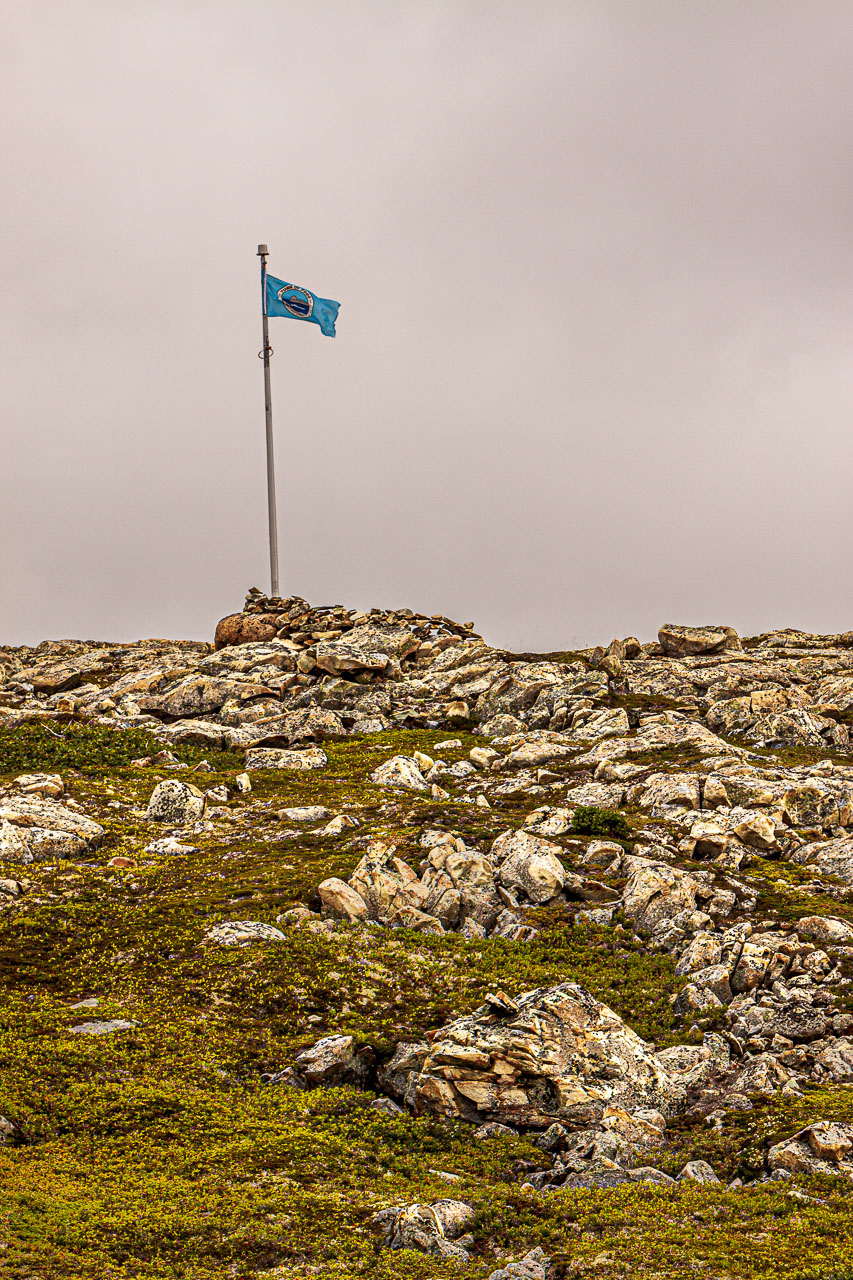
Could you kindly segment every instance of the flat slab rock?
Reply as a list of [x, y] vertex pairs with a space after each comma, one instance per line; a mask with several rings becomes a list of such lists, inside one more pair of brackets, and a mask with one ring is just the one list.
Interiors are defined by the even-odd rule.
[[98, 1036], [131, 1029], [136, 1025], [135, 1021], [123, 1019], [113, 1019], [111, 1020], [97, 1020], [75, 1025], [68, 1029], [69, 1034], [76, 1034]]
[[246, 756], [246, 770], [273, 769], [286, 769], [302, 771], [324, 768], [329, 763], [326, 754], [319, 746], [303, 750], [294, 750], [257, 747], [248, 750]]
[[711, 626], [699, 627], [665, 624], [659, 629], [658, 640], [666, 655], [677, 657], [716, 653], [728, 650], [741, 650], [742, 646], [736, 630], [728, 626]]
[[214, 926], [207, 931], [206, 940], [211, 944], [229, 947], [234, 946], [244, 946], [256, 941], [285, 941], [285, 934], [273, 925], [255, 921], [231, 921]]

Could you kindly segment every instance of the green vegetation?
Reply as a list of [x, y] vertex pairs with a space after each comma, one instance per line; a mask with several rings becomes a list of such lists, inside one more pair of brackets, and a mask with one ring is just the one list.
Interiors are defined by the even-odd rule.
[[[403, 731], [327, 743], [328, 768], [307, 773], [253, 772], [250, 796], [231, 796], [213, 830], [192, 838], [199, 852], [185, 856], [150, 855], [143, 850], [161, 832], [144, 808], [158, 778], [189, 777], [200, 785], [232, 784], [242, 758], [185, 746], [174, 753], [191, 765], [204, 756], [216, 771], [198, 775], [130, 764], [160, 748], [145, 732], [52, 722], [0, 731], [0, 770], [6, 780], [21, 771], [61, 771], [72, 797], [106, 828], [106, 840], [84, 865], [58, 861], [21, 867], [25, 896], [0, 914], [0, 1113], [16, 1124], [14, 1144], [0, 1149], [0, 1275], [15, 1280], [243, 1280], [265, 1274], [269, 1280], [443, 1280], [460, 1274], [455, 1265], [409, 1252], [384, 1252], [367, 1227], [374, 1212], [389, 1205], [452, 1196], [469, 1200], [479, 1211], [467, 1280], [484, 1280], [502, 1259], [542, 1244], [567, 1280], [589, 1266], [596, 1280], [783, 1280], [839, 1280], [850, 1275], [852, 1187], [843, 1179], [800, 1179], [734, 1191], [690, 1185], [669, 1189], [637, 1184], [612, 1191], [531, 1191], [524, 1178], [550, 1161], [524, 1136], [475, 1141], [466, 1125], [375, 1111], [372, 1092], [341, 1089], [304, 1093], [264, 1081], [322, 1035], [348, 1033], [386, 1058], [399, 1040], [415, 1039], [479, 1005], [498, 986], [510, 995], [568, 980], [578, 980], [659, 1047], [680, 1040], [670, 1000], [681, 984], [666, 953], [649, 953], [628, 931], [579, 922], [567, 907], [529, 912], [537, 936], [524, 942], [378, 929], [280, 922], [286, 941], [229, 949], [206, 944], [209, 926], [228, 918], [273, 922], [295, 903], [311, 903], [319, 879], [351, 873], [371, 836], [390, 836], [411, 865], [419, 865], [421, 830], [436, 825], [483, 847], [531, 810], [531, 797], [494, 798], [492, 810], [477, 809], [449, 784], [450, 800], [384, 791], [368, 782], [371, 769], [391, 755], [433, 750], [449, 734]], [[768, 1146], [813, 1119], [853, 1117], [853, 1091], [835, 1085], [729, 1114], [719, 1126], [693, 1119], [671, 1125], [672, 1144], [653, 1163], [674, 1173], [690, 1158], [707, 1158], [724, 1178], [761, 1172]], [[330, 839], [278, 818], [281, 807], [309, 804], [352, 815], [360, 825]], [[624, 813], [580, 806], [574, 831], [624, 839], [630, 832]], [[130, 1029], [102, 1036], [71, 1034], [73, 1025], [113, 1017], [134, 1023]], [[452, 763], [482, 740], [460, 731], [461, 748], [440, 753]], [[781, 864], [755, 862], [764, 885]], [[133, 865], [109, 865], [118, 852]], [[95, 997], [97, 1008], [70, 1007]]]
[[[130, 765], [133, 760], [155, 754], [163, 749], [162, 743], [144, 729], [117, 730], [104, 726], [69, 721], [65, 724], [34, 721], [10, 727], [0, 727], [0, 774], [13, 774], [28, 770], [47, 771], [76, 770], [95, 773]], [[221, 751], [185, 744], [174, 748], [177, 758], [191, 765], [205, 759], [215, 768], [224, 769], [239, 767], [242, 760], [241, 753]]]
[[632, 832], [624, 815], [618, 811], [600, 807], [579, 805], [575, 810], [571, 829], [573, 833], [602, 837], [627, 839]]

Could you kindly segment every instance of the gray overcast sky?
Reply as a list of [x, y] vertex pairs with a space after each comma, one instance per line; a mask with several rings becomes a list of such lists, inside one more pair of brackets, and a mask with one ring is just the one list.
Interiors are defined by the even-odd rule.
[[404, 605], [473, 620], [492, 642], [547, 649], [653, 632], [662, 621], [731, 623], [745, 633], [785, 625], [832, 631], [851, 628], [851, 407], [853, 403], [853, 7], [848, 0], [447, 0], [4, 0], [1, 51], [3, 316], [0, 643], [63, 637], [211, 636], [216, 617], [239, 608], [247, 586], [268, 587], [257, 242], [270, 243], [270, 271], [342, 302], [336, 340], [288, 319], [271, 320], [283, 591], [321, 603]]

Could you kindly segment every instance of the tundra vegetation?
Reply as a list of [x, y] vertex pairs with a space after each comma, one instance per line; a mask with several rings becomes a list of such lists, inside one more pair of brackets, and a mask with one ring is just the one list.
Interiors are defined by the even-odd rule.
[[0, 650], [0, 1271], [11, 1280], [434, 1278], [848, 1280], [853, 1234], [853, 635], [817, 636], [787, 629], [742, 641], [730, 627], [663, 626], [652, 645], [630, 637], [590, 651], [518, 655], [489, 647], [468, 625], [402, 610], [361, 613], [250, 593], [242, 611], [221, 620], [213, 643], [157, 640], [127, 644], [63, 641]]

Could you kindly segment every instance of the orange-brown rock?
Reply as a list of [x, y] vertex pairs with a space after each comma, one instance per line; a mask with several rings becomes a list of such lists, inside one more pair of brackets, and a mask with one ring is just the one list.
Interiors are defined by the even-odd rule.
[[215, 633], [214, 644], [216, 651], [226, 646], [254, 642], [263, 642], [275, 638], [278, 628], [273, 618], [259, 614], [236, 613], [223, 618], [218, 622]]

